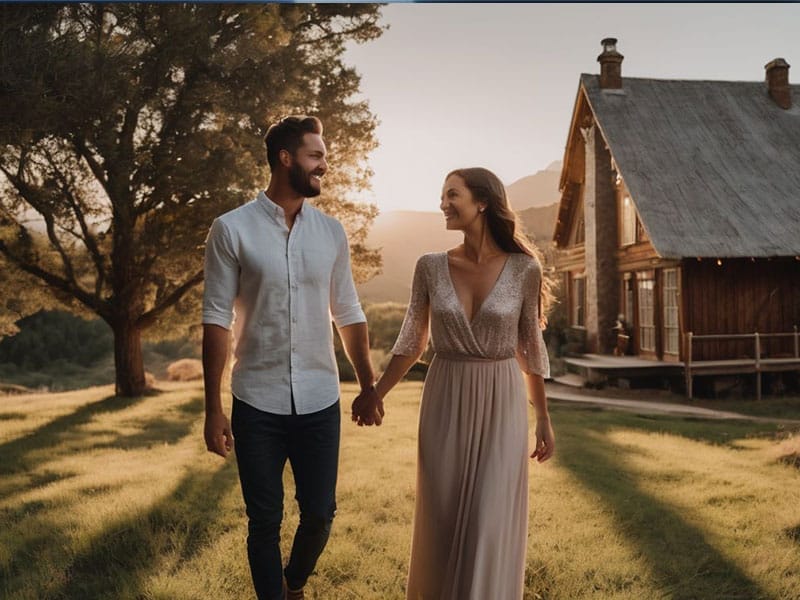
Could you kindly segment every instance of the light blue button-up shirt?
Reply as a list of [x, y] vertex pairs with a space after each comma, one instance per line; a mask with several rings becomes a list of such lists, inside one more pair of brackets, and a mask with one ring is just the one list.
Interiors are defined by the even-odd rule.
[[205, 282], [203, 302], [203, 323], [217, 325], [232, 330], [234, 362], [232, 373], [232, 391], [236, 397], [260, 410], [278, 414], [291, 414], [292, 395], [298, 415], [312, 413], [331, 406], [339, 397], [338, 373], [334, 353], [331, 320], [339, 327], [366, 321], [353, 282], [347, 238], [342, 224], [304, 201], [291, 230], [286, 225], [283, 209], [268, 198], [262, 190], [256, 199], [217, 218], [210, 228], [205, 251]]

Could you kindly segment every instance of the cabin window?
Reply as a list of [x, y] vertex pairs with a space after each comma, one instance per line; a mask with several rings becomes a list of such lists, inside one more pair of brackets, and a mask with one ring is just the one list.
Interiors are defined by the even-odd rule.
[[585, 224], [583, 212], [582, 210], [576, 222], [576, 227], [574, 233], [574, 245], [580, 245], [585, 243]]
[[664, 269], [663, 274], [664, 339], [664, 353], [678, 354], [679, 343], [678, 279], [677, 269]]
[[582, 273], [581, 275], [573, 275], [572, 284], [572, 299], [573, 303], [572, 310], [572, 326], [585, 327], [586, 300], [585, 285], [585, 277]]
[[654, 313], [654, 281], [652, 273], [641, 273], [637, 280], [639, 315], [639, 344], [640, 350], [654, 352], [656, 348], [656, 337]]
[[635, 207], [631, 198], [628, 194], [622, 197], [621, 210], [622, 215], [621, 232], [621, 245], [624, 246], [636, 243], [637, 220]]
[[637, 213], [636, 222], [636, 241], [639, 242], [646, 241], [649, 239], [646, 231], [643, 224], [639, 218]]
[[624, 287], [623, 291], [624, 307], [623, 315], [628, 328], [632, 328], [634, 324], [634, 309], [635, 279], [631, 273], [626, 273], [624, 277]]

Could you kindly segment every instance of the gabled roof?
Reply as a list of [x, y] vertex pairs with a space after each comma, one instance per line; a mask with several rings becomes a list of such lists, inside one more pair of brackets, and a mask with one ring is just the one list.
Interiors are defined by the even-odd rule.
[[662, 80], [624, 77], [622, 90], [600, 90], [598, 75], [582, 74], [580, 81], [600, 129], [658, 254], [666, 258], [699, 257], [755, 257], [800, 255], [800, 85], [791, 86], [793, 107], [783, 110], [768, 96], [765, 82], [743, 82]]

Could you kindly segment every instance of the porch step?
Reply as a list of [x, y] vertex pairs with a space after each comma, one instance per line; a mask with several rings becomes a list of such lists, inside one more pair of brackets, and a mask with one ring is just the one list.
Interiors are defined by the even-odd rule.
[[553, 378], [554, 382], [567, 386], [577, 388], [581, 388], [586, 387], [587, 380], [583, 376], [573, 373], [566, 373], [566, 374]]

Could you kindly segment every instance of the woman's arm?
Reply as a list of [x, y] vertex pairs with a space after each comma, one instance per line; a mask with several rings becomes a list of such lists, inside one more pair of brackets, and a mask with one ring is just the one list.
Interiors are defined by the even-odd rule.
[[524, 373], [529, 399], [534, 408], [536, 419], [535, 433], [536, 437], [536, 447], [530, 458], [535, 458], [541, 463], [552, 457], [555, 449], [555, 436], [550, 422], [543, 376], [534, 374]]
[[386, 369], [376, 384], [376, 390], [379, 397], [383, 399], [388, 393], [404, 376], [408, 371], [417, 361], [422, 353], [420, 353], [414, 356], [398, 355], [393, 355]]

